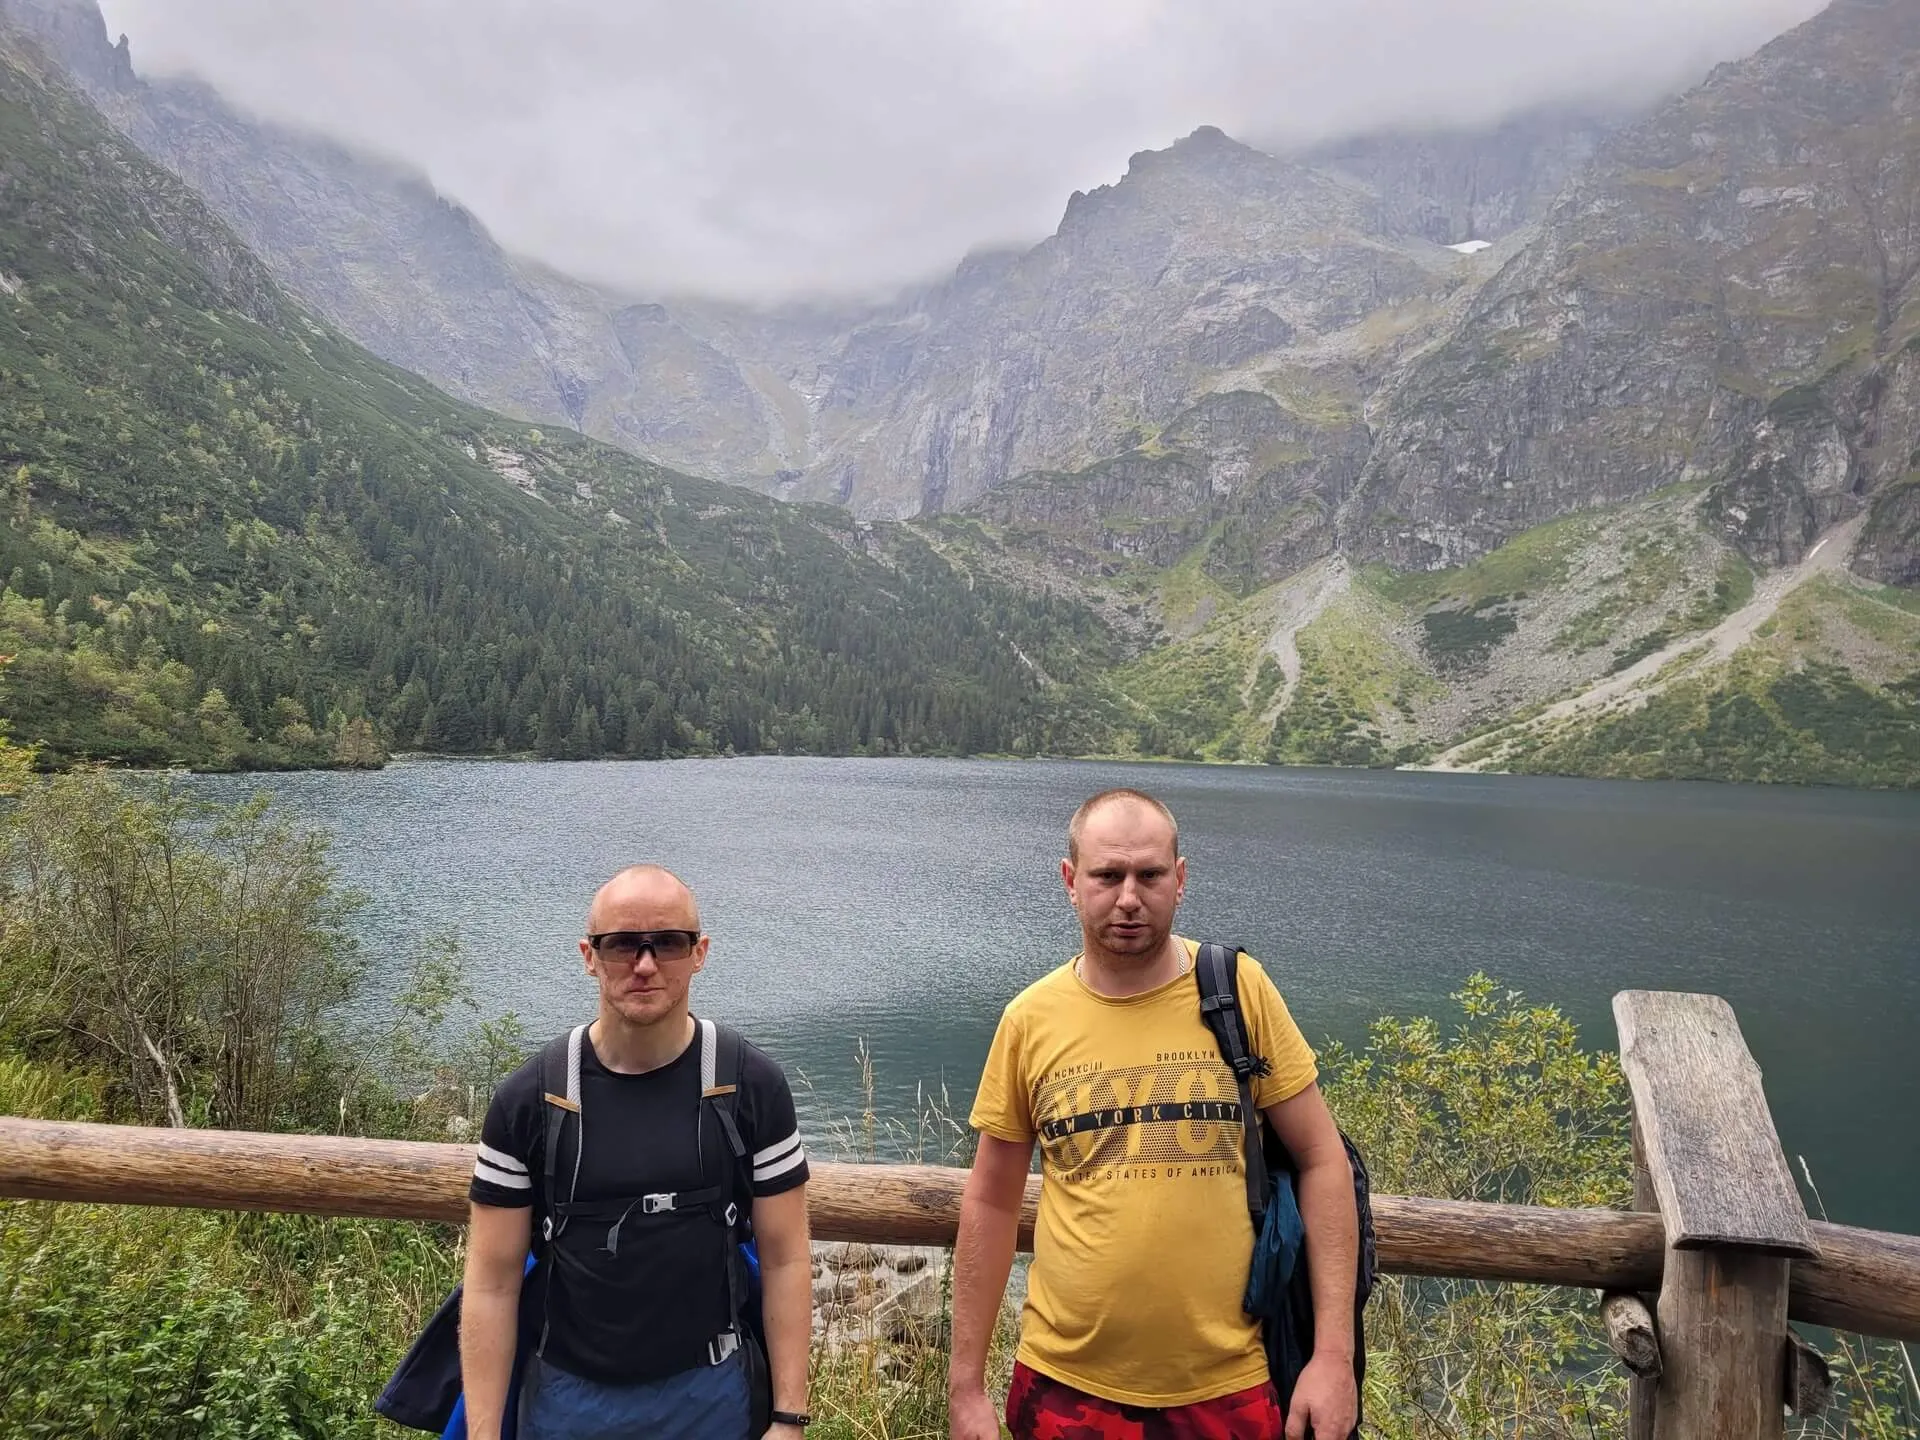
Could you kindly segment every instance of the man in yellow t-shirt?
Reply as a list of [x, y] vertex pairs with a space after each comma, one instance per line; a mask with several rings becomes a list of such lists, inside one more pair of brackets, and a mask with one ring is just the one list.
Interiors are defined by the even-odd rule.
[[1061, 876], [1082, 924], [1083, 953], [1028, 987], [1004, 1009], [970, 1118], [980, 1143], [963, 1202], [956, 1258], [950, 1391], [952, 1440], [998, 1440], [999, 1422], [984, 1382], [986, 1347], [1013, 1259], [1021, 1206], [1035, 1142], [1041, 1147], [1043, 1187], [1007, 1424], [1016, 1440], [1137, 1440], [1144, 1434], [1207, 1440], [1348, 1439], [1357, 1415], [1352, 1316], [1358, 1238], [1351, 1172], [1335, 1124], [1318, 1091], [1314, 1056], [1266, 973], [1246, 956], [1239, 963], [1239, 991], [1253, 1049], [1271, 1068], [1254, 1082], [1255, 1102], [1298, 1165], [1298, 1196], [1311, 1247], [1316, 1346], [1284, 1418], [1268, 1374], [1258, 1326], [1241, 1308], [1254, 1239], [1246, 1204], [1243, 1126], [1236, 1083], [1201, 1015], [1193, 968], [1197, 946], [1172, 931], [1186, 876], [1173, 815], [1137, 790], [1097, 794], [1073, 816]]

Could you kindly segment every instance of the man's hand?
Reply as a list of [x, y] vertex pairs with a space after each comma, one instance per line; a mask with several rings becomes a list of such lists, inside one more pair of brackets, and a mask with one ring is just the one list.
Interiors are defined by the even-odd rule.
[[1348, 1440], [1357, 1422], [1358, 1396], [1352, 1362], [1334, 1355], [1317, 1353], [1307, 1364], [1296, 1383], [1285, 1425], [1285, 1440], [1306, 1440], [1310, 1434], [1314, 1440]]
[[983, 1388], [951, 1393], [949, 1399], [950, 1419], [949, 1426], [950, 1440], [1000, 1440], [1001, 1430], [999, 1417], [991, 1400]]
[[805, 1432], [803, 1427], [787, 1424], [775, 1423], [769, 1427], [762, 1440], [804, 1440]]

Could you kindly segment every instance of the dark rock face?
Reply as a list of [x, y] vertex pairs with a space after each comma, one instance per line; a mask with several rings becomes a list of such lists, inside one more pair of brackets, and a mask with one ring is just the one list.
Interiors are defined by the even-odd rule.
[[1404, 566], [1438, 566], [1481, 553], [1520, 530], [1575, 509], [1624, 500], [1682, 480], [1710, 480], [1728, 531], [1762, 563], [1795, 561], [1822, 527], [1856, 512], [1906, 470], [1919, 416], [1901, 353], [1920, 327], [1920, 225], [1920, 4], [1841, 0], [1829, 11], [1614, 139], [1546, 217], [1540, 235], [1476, 297], [1462, 326], [1396, 383], [1360, 498], [1342, 521], [1346, 543]]
[[1332, 517], [1356, 484], [1368, 453], [1368, 436], [1359, 423], [1330, 427], [1302, 422], [1265, 394], [1234, 392], [1211, 395], [1173, 420], [1153, 446], [1137, 448], [1077, 474], [1037, 474], [995, 489], [976, 501], [975, 510], [1003, 525], [1039, 531], [1071, 541], [1078, 550], [1102, 551], [1163, 566], [1174, 564], [1201, 542], [1208, 544], [1206, 567], [1221, 581], [1242, 590], [1293, 572], [1333, 551]]
[[1295, 339], [1295, 328], [1263, 306], [1255, 305], [1227, 321], [1206, 326], [1188, 342], [1187, 353], [1190, 360], [1202, 366], [1230, 367], [1242, 364], [1262, 354], [1284, 348]]
[[1334, 143], [1308, 152], [1311, 162], [1353, 177], [1368, 185], [1378, 196], [1377, 228], [1384, 234], [1417, 236], [1442, 246], [1473, 240], [1496, 240], [1539, 218], [1565, 186], [1583, 169], [1621, 119], [1570, 112], [1542, 111], [1519, 116], [1482, 131], [1371, 136]]

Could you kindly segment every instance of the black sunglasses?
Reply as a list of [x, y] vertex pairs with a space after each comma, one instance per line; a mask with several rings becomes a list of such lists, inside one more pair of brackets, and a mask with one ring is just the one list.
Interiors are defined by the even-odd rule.
[[653, 931], [614, 931], [587, 935], [588, 942], [603, 958], [619, 963], [636, 964], [643, 952], [651, 951], [657, 963], [670, 963], [686, 959], [691, 954], [701, 932], [690, 930], [657, 930]]

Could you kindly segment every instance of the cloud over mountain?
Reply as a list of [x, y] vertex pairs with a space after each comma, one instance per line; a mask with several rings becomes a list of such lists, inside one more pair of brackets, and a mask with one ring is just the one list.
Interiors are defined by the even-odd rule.
[[1036, 238], [1052, 229], [1066, 194], [1117, 178], [1129, 155], [1210, 122], [1258, 143], [1308, 142], [1388, 126], [1478, 123], [1547, 102], [1619, 107], [1683, 85], [1813, 13], [1815, 0], [1463, 0], [1442, 7], [1416, 0], [1057, 0], [1039, 7], [1020, 0], [817, 0], [804, 6], [737, 0], [694, 6], [667, 0], [325, 0], [106, 0], [108, 25], [130, 33], [142, 71], [193, 71], [243, 105], [416, 163], [516, 249], [570, 271], [651, 293], [682, 289], [753, 298], [876, 291], [940, 271], [971, 247]]

